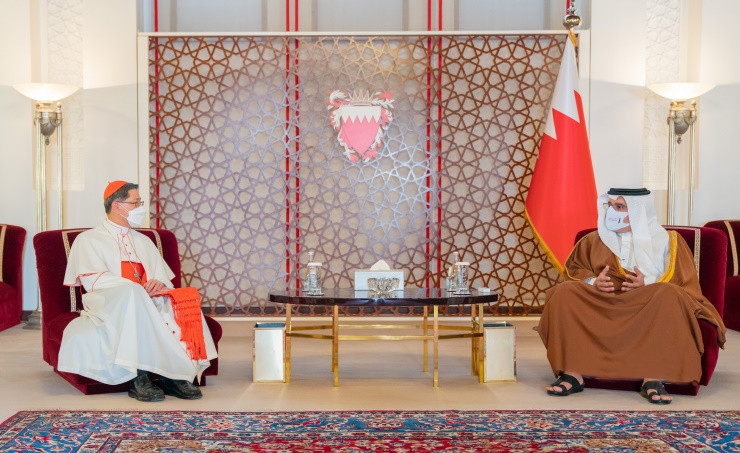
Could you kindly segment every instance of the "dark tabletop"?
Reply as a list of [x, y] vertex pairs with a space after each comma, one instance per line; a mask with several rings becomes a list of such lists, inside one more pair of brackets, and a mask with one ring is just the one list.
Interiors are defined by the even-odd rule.
[[420, 288], [407, 288], [402, 291], [392, 291], [388, 294], [380, 295], [372, 291], [348, 289], [327, 288], [322, 290], [324, 294], [320, 296], [308, 296], [300, 290], [295, 289], [287, 290], [272, 290], [269, 295], [269, 300], [276, 303], [302, 305], [343, 306], [400, 306], [404, 307], [417, 306], [452, 305], [467, 305], [483, 303], [492, 303], [498, 301], [498, 293], [482, 294], [473, 289], [472, 295], [455, 295], [443, 289], [435, 288], [428, 289]]

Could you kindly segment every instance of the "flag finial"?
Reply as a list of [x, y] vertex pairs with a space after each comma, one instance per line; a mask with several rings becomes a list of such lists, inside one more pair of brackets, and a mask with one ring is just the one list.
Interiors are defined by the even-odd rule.
[[567, 14], [563, 20], [563, 26], [573, 34], [574, 28], [581, 26], [581, 20], [580, 16], [578, 16], [575, 4], [575, 0], [570, 0], [568, 9], [566, 10]]

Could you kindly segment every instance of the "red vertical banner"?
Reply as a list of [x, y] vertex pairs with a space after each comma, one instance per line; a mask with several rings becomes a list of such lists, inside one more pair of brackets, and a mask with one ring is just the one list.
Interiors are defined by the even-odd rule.
[[[431, 158], [431, 137], [432, 105], [431, 101], [432, 97], [431, 85], [432, 75], [432, 40], [430, 35], [427, 39], [427, 47], [428, 57], [426, 79], [427, 88], [426, 93], [426, 106], [428, 113], [426, 123], [426, 157], [429, 163], [429, 168], [425, 179], [426, 189], [427, 189], [425, 198], [426, 210], [428, 212], [427, 217], [425, 233], [426, 244], [425, 245], [425, 253], [428, 258], [428, 262], [431, 263], [431, 248], [430, 241], [431, 225], [434, 219], [431, 213], [431, 167], [432, 163]], [[432, 32], [432, 0], [427, 0], [427, 31]], [[425, 280], [425, 287], [430, 288], [430, 275], [431, 269], [428, 269]]]
[[573, 246], [576, 233], [584, 229], [597, 227], [597, 193], [581, 96], [578, 87], [578, 73], [573, 39], [567, 39], [563, 57], [538, 155], [526, 200], [525, 216], [529, 222], [540, 245], [558, 271], [562, 274], [564, 264]]
[[[155, 74], [155, 119], [156, 130], [155, 143], [156, 148], [155, 153], [156, 175], [155, 196], [156, 200], [155, 209], [156, 217], [155, 228], [161, 229], [161, 220], [160, 216], [161, 210], [159, 180], [160, 182], [161, 170], [159, 165], [160, 159], [160, 122], [159, 83], [159, 52], [158, 39], [154, 37], [155, 43], [154, 49], [155, 55], [155, 64], [154, 68]], [[158, 33], [158, 0], [153, 0], [153, 31]]]
[[[289, 48], [290, 42], [288, 38], [284, 41], [286, 48], [285, 62], [286, 66], [285, 73], [285, 126], [286, 132], [284, 141], [285, 145], [285, 205], [286, 209], [285, 214], [285, 243], [286, 273], [285, 277], [286, 289], [290, 284], [291, 265], [290, 252], [290, 222], [291, 218], [290, 183], [290, 147], [288, 131], [290, 127], [290, 82], [291, 54]], [[290, 0], [285, 0], [286, 32], [290, 32]]]
[[[297, 208], [300, 201], [299, 157], [300, 147], [299, 105], [300, 97], [300, 79], [297, 68], [298, 60], [299, 37], [292, 38], [288, 37], [284, 40], [286, 48], [285, 97], [285, 186], [286, 201], [285, 226], [286, 287], [290, 285], [291, 275], [291, 252], [290, 247], [291, 221], [295, 222], [294, 235], [294, 249], [293, 254], [295, 262], [292, 266], [296, 272], [295, 284], [300, 288], [300, 279], [298, 275], [300, 267], [300, 229], [298, 223], [300, 214]], [[297, 32], [299, 28], [299, 0], [285, 0], [285, 20], [286, 32]], [[294, 176], [291, 181], [291, 159], [294, 159]], [[291, 182], [295, 192], [292, 206], [291, 199]], [[296, 137], [291, 149], [290, 137]], [[290, 133], [292, 128], [294, 134]]]
[[[425, 251], [430, 264], [425, 281], [425, 287], [430, 288], [430, 273], [434, 271], [431, 267], [432, 259], [431, 238], [431, 228], [435, 218], [431, 205], [432, 187], [432, 171], [434, 164], [432, 157], [432, 123], [436, 117], [437, 124], [435, 131], [438, 142], [436, 165], [436, 173], [440, 176], [442, 167], [441, 131], [442, 101], [442, 73], [440, 69], [442, 65], [442, 37], [440, 36], [433, 40], [431, 34], [434, 30], [434, 22], [433, 17], [434, 5], [433, 0], [427, 0], [427, 30], [430, 34], [427, 40], [428, 61], [426, 102], [428, 111], [427, 128], [427, 140], [426, 153], [429, 164], [429, 169], [425, 181], [427, 190], [425, 200], [427, 209], [429, 213], [425, 235], [426, 240]], [[437, 201], [436, 220], [438, 227], [442, 223], [442, 187], [441, 176], [436, 179]], [[442, 235], [441, 228], [437, 228], [437, 247], [435, 251], [436, 273], [440, 276], [443, 272], [441, 254], [441, 239]], [[442, 0], [437, 0], [437, 31], [441, 31], [443, 26], [443, 7]], [[436, 91], [432, 94], [432, 74], [435, 70], [438, 74], [434, 80], [436, 84]]]
[[[438, 198], [437, 203], [437, 222], [438, 226], [437, 231], [437, 256], [436, 261], [438, 274], [440, 275], [444, 272], [441, 255], [442, 233], [440, 226], [442, 222], [442, 182], [441, 178], [443, 161], [442, 156], [442, 142], [441, 138], [442, 134], [441, 124], [442, 110], [442, 73], [441, 69], [442, 65], [442, 36], [438, 37], [437, 56], [437, 67], [438, 71], [437, 86], [437, 116], [438, 126], [437, 130], [438, 146], [437, 171], [438, 176], [437, 181]], [[443, 26], [443, 0], [438, 0], [438, 31], [442, 32]], [[443, 279], [440, 276], [440, 285]]]

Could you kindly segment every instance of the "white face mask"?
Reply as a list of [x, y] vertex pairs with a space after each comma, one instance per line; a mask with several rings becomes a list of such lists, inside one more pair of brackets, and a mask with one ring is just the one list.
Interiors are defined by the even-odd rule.
[[147, 213], [145, 206], [140, 206], [128, 212], [128, 216], [126, 218], [130, 226], [136, 228], [142, 225], [144, 219]]
[[605, 220], [605, 224], [607, 228], [612, 231], [616, 231], [624, 228], [629, 226], [631, 224], [624, 221], [629, 214], [628, 212], [617, 212], [614, 208], [610, 206], [607, 210]]

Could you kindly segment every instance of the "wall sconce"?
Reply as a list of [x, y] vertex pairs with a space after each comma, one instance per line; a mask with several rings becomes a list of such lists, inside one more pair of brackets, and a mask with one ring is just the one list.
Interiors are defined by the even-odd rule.
[[[691, 225], [693, 212], [693, 193], [695, 149], [695, 123], [697, 118], [696, 105], [696, 98], [712, 89], [715, 85], [700, 83], [662, 83], [648, 85], [648, 89], [665, 98], [671, 100], [669, 114], [667, 120], [669, 127], [668, 181], [667, 223], [675, 226], [675, 184], [676, 162], [676, 145], [682, 143], [682, 135], [690, 130], [689, 176], [688, 224]], [[690, 99], [690, 106], [685, 105]]]
[[[12, 86], [16, 91], [36, 102], [34, 120], [36, 131], [36, 169], [37, 191], [37, 233], [48, 230], [47, 213], [46, 160], [46, 148], [49, 144], [51, 135], [57, 130], [57, 181], [59, 190], [58, 199], [58, 228], [63, 229], [63, 186], [62, 121], [61, 103], [58, 102], [77, 91], [78, 87], [66, 85], [43, 83], [32, 83]], [[41, 328], [41, 307], [39, 297], [37, 297], [37, 308], [30, 316], [24, 328], [37, 330]]]

